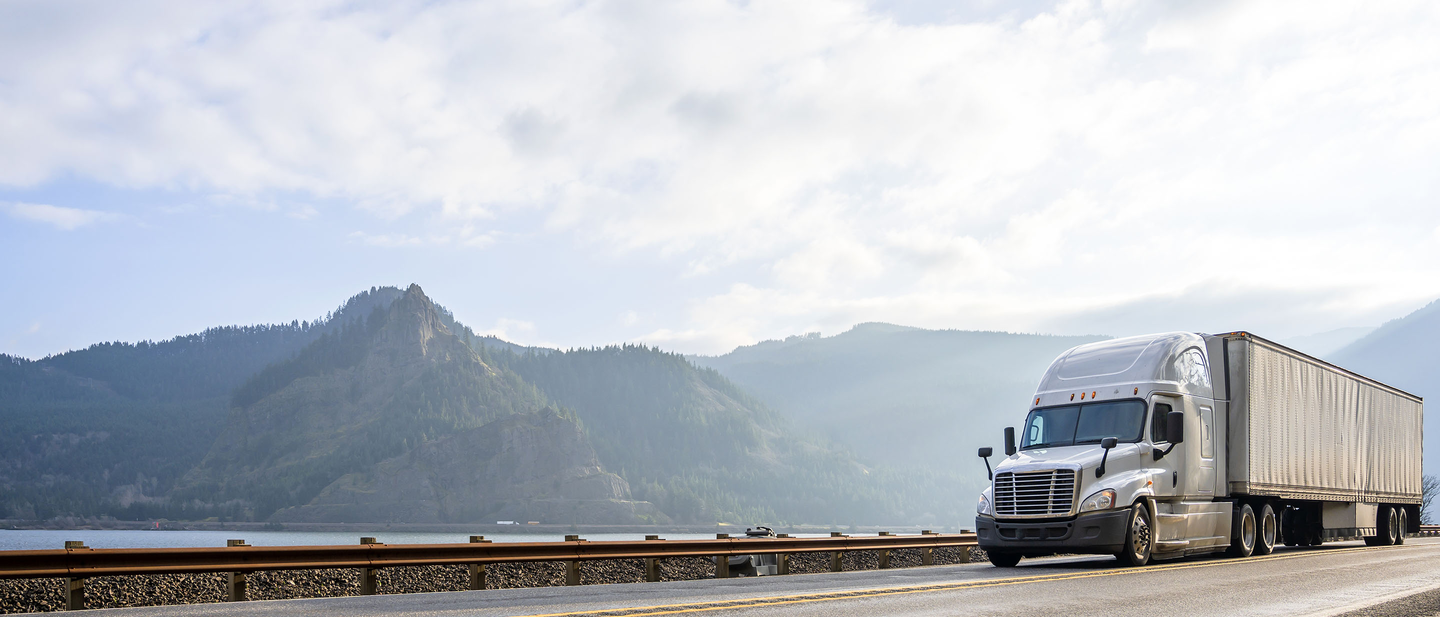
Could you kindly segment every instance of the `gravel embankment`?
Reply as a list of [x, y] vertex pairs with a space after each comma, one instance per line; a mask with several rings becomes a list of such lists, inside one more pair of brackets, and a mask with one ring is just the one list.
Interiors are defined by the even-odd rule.
[[[224, 573], [99, 577], [85, 580], [87, 608], [105, 608], [221, 602], [225, 596], [225, 577]], [[331, 569], [254, 572], [247, 576], [249, 600], [353, 596], [360, 594], [360, 577], [358, 569]], [[466, 566], [421, 566], [381, 569], [376, 590], [383, 594], [456, 591], [468, 588], [469, 576]], [[60, 579], [0, 580], [0, 613], [60, 611], [64, 608], [64, 579]], [[564, 562], [489, 564], [486, 574], [486, 589], [564, 586]], [[645, 579], [642, 559], [585, 562], [581, 569], [581, 584], [636, 583]], [[668, 581], [714, 578], [714, 564], [708, 558], [666, 558], [660, 561], [661, 580]], [[829, 553], [803, 553], [791, 555], [792, 574], [828, 572]], [[878, 554], [873, 551], [857, 551], [844, 555], [844, 570], [878, 569]], [[919, 566], [921, 557], [919, 550], [900, 550], [891, 552], [891, 567]], [[935, 550], [936, 565], [961, 563], [962, 548], [944, 548]], [[985, 560], [983, 550], [969, 549], [974, 561]]]

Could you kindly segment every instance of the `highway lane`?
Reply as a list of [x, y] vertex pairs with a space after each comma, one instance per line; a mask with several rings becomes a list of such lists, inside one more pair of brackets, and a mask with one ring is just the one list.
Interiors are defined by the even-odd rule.
[[820, 616], [873, 614], [1025, 616], [1044, 614], [1125, 616], [1184, 615], [1334, 615], [1389, 606], [1394, 614], [1414, 614], [1405, 602], [1426, 604], [1438, 594], [1414, 595], [1440, 589], [1440, 539], [1411, 539], [1402, 547], [1366, 547], [1357, 541], [1314, 548], [1281, 549], [1271, 556], [1245, 559], [1199, 558], [1126, 569], [1107, 557], [1079, 557], [1026, 560], [1018, 568], [1001, 569], [985, 564], [742, 579], [484, 591], [101, 610], [134, 615], [204, 615], [227, 616], [292, 615], [375, 615], [504, 617], [559, 614]]

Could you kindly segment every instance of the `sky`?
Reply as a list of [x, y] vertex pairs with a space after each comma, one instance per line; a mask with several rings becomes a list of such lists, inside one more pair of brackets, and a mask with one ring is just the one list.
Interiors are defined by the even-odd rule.
[[1440, 4], [1429, 2], [934, 2], [765, 1], [195, 2], [11, 0], [0, 5], [0, 353], [36, 358], [106, 340], [159, 340], [213, 326], [315, 319], [370, 286], [418, 284], [470, 327], [521, 343], [565, 347], [641, 342], [688, 353], [721, 353], [739, 345], [811, 331], [833, 334], [870, 320], [933, 328], [1125, 335], [1164, 330], [1251, 331], [1277, 339], [1381, 324], [1440, 296]]

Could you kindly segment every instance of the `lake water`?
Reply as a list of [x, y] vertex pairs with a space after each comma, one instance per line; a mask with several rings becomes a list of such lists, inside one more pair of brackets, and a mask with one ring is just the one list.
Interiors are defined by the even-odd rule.
[[[0, 550], [28, 550], [61, 549], [67, 540], [82, 540], [88, 548], [164, 548], [187, 547], [225, 547], [227, 539], [242, 539], [254, 546], [338, 545], [357, 544], [362, 535], [376, 538], [379, 543], [391, 544], [468, 543], [469, 533], [390, 532], [378, 531], [372, 533], [280, 531], [98, 530], [0, 530]], [[564, 534], [500, 533], [486, 535], [486, 539], [496, 542], [556, 542], [564, 540]], [[597, 533], [580, 535], [586, 540], [595, 541], [614, 540], [644, 540], [644, 533]], [[666, 539], [715, 539], [715, 534], [673, 534], [659, 534]], [[794, 534], [799, 538], [820, 534]]]

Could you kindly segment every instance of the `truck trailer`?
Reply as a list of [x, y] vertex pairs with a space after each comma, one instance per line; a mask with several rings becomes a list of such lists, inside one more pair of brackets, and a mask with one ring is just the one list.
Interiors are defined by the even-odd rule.
[[1397, 545], [1420, 528], [1423, 400], [1419, 397], [1246, 332], [1213, 335], [1179, 332], [1117, 339], [1078, 346], [1060, 355], [1044, 374], [1016, 443], [1014, 427], [1005, 429], [1005, 458], [990, 469], [991, 448], [980, 448], [991, 482], [979, 498], [976, 529], [978, 543], [997, 567], [1014, 567], [1022, 558], [1064, 553], [1112, 554], [1129, 565], [1222, 551], [1238, 557], [1269, 554], [1276, 545], [1318, 545], [1326, 541], [1361, 539], [1372, 545]]

